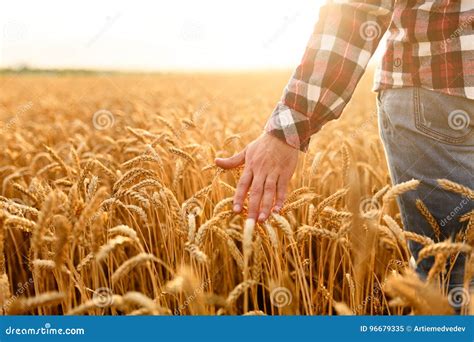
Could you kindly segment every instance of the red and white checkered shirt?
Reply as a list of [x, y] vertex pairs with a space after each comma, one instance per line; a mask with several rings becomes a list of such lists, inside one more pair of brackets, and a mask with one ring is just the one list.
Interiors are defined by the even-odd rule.
[[474, 99], [474, 0], [433, 0], [429, 1], [407, 0], [369, 0], [363, 1], [337, 0], [328, 2], [321, 8], [319, 18], [302, 59], [285, 89], [283, 96], [265, 126], [265, 131], [283, 140], [293, 147], [306, 151], [311, 136], [330, 120], [338, 118], [351, 97], [355, 88], [384, 33], [388, 30], [387, 46], [382, 63], [376, 73], [374, 90], [416, 86], [452, 95]]

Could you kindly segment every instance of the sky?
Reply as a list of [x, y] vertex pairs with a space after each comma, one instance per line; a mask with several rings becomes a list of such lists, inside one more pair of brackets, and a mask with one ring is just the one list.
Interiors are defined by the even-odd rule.
[[137, 1], [124, 0], [114, 1], [66, 1], [54, 0], [34, 1], [16, 0], [3, 2], [0, 6], [1, 49], [0, 67], [17, 67], [23, 65], [45, 68], [81, 68], [134, 70], [189, 69], [243, 69], [291, 67], [300, 60], [306, 43], [318, 16], [318, 10], [323, 1], [315, 0], [203, 0]]
[[27, 66], [39, 68], [75, 68], [121, 70], [210, 70], [233, 69], [238, 70], [288, 68], [294, 68], [300, 60], [317, 19], [319, 7], [323, 4], [323, 0], [184, 0], [158, 1], [126, 0], [76, 1], [44, 0], [40, 1], [12, 0], [0, 4], [0, 68]]

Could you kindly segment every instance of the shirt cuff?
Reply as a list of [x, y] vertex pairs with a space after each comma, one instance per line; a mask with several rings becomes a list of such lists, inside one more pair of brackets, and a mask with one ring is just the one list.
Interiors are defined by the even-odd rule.
[[264, 129], [265, 132], [274, 136], [291, 146], [306, 153], [309, 144], [312, 131], [310, 125], [310, 121], [307, 116], [295, 110], [281, 102], [277, 104], [270, 118], [267, 122]]

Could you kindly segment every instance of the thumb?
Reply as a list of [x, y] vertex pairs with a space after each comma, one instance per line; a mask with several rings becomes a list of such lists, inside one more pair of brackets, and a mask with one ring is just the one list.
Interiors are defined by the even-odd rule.
[[216, 158], [215, 161], [216, 165], [220, 167], [225, 169], [229, 169], [234, 168], [241, 165], [245, 162], [245, 155], [246, 149], [245, 149], [229, 158]]

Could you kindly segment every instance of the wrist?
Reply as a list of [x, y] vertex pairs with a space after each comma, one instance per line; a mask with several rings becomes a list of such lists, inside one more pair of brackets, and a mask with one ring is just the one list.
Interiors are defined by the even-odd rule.
[[265, 130], [263, 134], [263, 135], [268, 136], [269, 141], [275, 142], [275, 145], [281, 148], [289, 150], [293, 150], [296, 152], [300, 151], [305, 152], [307, 151], [308, 143], [302, 145], [296, 144], [292, 144], [292, 142], [286, 139], [285, 136], [278, 131], [272, 130]]

